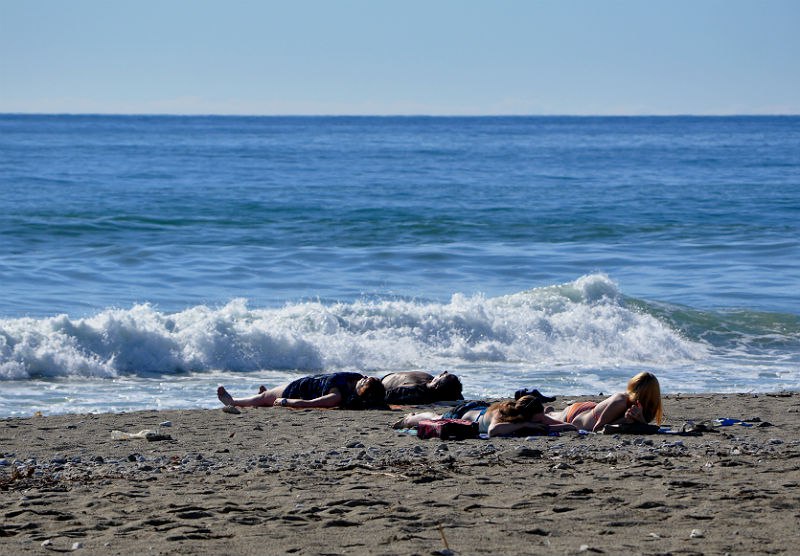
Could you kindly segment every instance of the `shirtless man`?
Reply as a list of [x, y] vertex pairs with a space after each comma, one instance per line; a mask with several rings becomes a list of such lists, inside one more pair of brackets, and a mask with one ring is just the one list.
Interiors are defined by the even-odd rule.
[[386, 402], [397, 404], [426, 404], [441, 401], [447, 401], [462, 400], [462, 385], [457, 376], [444, 371], [435, 377], [427, 373], [419, 371], [409, 371], [392, 373], [382, 377], [381, 381], [386, 391]]

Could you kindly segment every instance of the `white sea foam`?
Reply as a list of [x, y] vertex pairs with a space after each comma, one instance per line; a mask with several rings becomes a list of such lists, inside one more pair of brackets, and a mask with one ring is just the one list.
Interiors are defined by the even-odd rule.
[[55, 377], [108, 377], [196, 372], [219, 370], [238, 372], [293, 369], [304, 372], [345, 369], [368, 370], [389, 370], [495, 363], [514, 363], [540, 367], [564, 366], [601, 367], [637, 364], [680, 364], [705, 356], [705, 347], [685, 339], [648, 314], [635, 312], [625, 306], [614, 283], [603, 275], [590, 275], [566, 285], [543, 288], [495, 298], [455, 294], [449, 303], [385, 300], [330, 304], [306, 302], [265, 309], [250, 308], [243, 298], [219, 308], [199, 306], [168, 315], [147, 304], [125, 309], [108, 309], [90, 318], [73, 320], [64, 315], [43, 319], [17, 319], [0, 321], [0, 377], [7, 379]]
[[72, 319], [65, 315], [41, 319], [10, 319], [0, 321], [0, 415], [28, 414], [37, 409], [47, 412], [106, 411], [143, 408], [215, 406], [213, 385], [222, 382], [233, 388], [252, 390], [257, 383], [280, 384], [307, 373], [353, 370], [376, 375], [394, 371], [448, 369], [461, 375], [467, 397], [503, 396], [524, 385], [562, 394], [600, 392], [623, 387], [628, 377], [641, 370], [655, 370], [665, 391], [774, 390], [797, 384], [798, 371], [791, 361], [779, 365], [765, 356], [744, 358], [737, 343], [728, 353], [701, 340], [691, 340], [649, 312], [628, 304], [613, 281], [603, 274], [593, 274], [571, 282], [493, 298], [456, 294], [446, 303], [415, 300], [379, 299], [343, 303], [299, 302], [276, 308], [251, 308], [243, 298], [219, 307], [196, 306], [177, 313], [165, 313], [148, 304], [125, 309], [108, 309], [86, 319]]

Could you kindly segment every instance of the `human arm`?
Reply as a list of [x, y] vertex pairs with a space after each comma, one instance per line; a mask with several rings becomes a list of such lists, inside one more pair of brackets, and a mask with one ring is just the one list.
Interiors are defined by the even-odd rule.
[[644, 416], [643, 410], [640, 404], [637, 403], [629, 408], [627, 410], [624, 417], [624, 420], [631, 423], [638, 422], [645, 424], [648, 422]]
[[553, 418], [545, 414], [541, 414], [536, 416], [537, 421], [547, 426], [549, 430], [555, 432], [572, 431], [576, 431], [579, 429], [575, 425]]
[[317, 398], [309, 400], [297, 399], [277, 398], [273, 404], [275, 406], [295, 408], [330, 408], [339, 406], [342, 401], [342, 397], [338, 389], [332, 389], [329, 393]]
[[601, 431], [606, 424], [613, 424], [621, 422], [625, 419], [627, 408], [627, 396], [623, 393], [618, 393], [605, 400], [592, 410], [596, 422], [592, 428], [593, 432]]
[[525, 431], [529, 431], [529, 434], [545, 434], [549, 431], [548, 426], [543, 424], [529, 421], [523, 421], [525, 422], [513, 423], [494, 423], [488, 427], [488, 433], [489, 437], [510, 436]]
[[488, 427], [488, 433], [490, 437], [495, 436], [507, 436], [523, 434], [545, 434], [552, 432], [574, 431], [578, 429], [574, 425], [562, 422], [543, 415], [542, 415], [534, 421], [526, 421], [515, 423], [509, 423], [505, 422], [493, 423]]

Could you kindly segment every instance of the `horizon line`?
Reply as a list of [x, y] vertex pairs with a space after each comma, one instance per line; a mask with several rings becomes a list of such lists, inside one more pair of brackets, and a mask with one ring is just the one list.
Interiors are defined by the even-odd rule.
[[190, 113], [128, 112], [4, 112], [0, 111], [0, 116], [110, 116], [133, 117], [252, 117], [275, 118], [279, 117], [298, 118], [308, 117], [377, 118], [532, 118], [660, 118], [681, 117], [704, 118], [747, 117], [799, 117], [800, 113], [730, 113], [708, 114], [678, 113], [661, 114], [657, 113], [651, 114], [571, 114], [567, 113], [553, 114], [428, 114], [421, 113], [395, 114], [327, 114], [323, 113], [251, 114], [221, 113]]

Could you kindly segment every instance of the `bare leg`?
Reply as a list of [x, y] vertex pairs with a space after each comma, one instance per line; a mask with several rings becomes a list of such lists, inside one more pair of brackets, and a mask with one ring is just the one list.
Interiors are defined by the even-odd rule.
[[567, 423], [559, 419], [554, 418], [552, 414], [547, 414], [544, 413], [540, 414], [534, 415], [531, 421], [536, 423], [540, 423], [547, 426], [550, 430], [560, 432], [560, 431], [577, 430], [575, 426]]
[[421, 420], [430, 419], [439, 419], [443, 415], [432, 412], [423, 412], [421, 413], [411, 413], [405, 416], [393, 424], [392, 428], [396, 429], [409, 428], [416, 428]]
[[271, 389], [265, 389], [255, 396], [235, 399], [226, 391], [224, 387], [220, 386], [217, 391], [218, 397], [223, 404], [227, 406], [242, 407], [262, 407], [266, 406], [271, 407], [276, 399], [281, 396], [285, 388], [285, 384]]
[[566, 417], [567, 407], [563, 410], [556, 411], [552, 406], [548, 406], [545, 410], [545, 415], [556, 420], [564, 422]]

